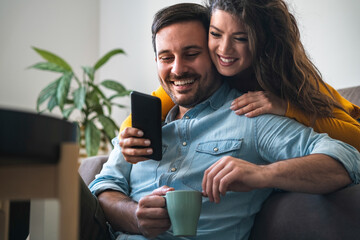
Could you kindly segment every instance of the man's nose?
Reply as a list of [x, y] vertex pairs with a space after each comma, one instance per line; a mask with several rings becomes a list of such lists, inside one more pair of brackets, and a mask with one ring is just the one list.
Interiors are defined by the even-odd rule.
[[187, 69], [186, 63], [183, 59], [179, 58], [175, 58], [174, 62], [173, 63], [171, 72], [176, 75], [180, 76], [181, 75], [188, 70]]

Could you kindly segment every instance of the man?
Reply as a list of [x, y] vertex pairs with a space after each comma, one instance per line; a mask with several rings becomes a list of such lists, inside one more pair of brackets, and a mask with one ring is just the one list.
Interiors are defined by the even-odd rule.
[[168, 191], [176, 189], [193, 189], [204, 192], [203, 204], [196, 239], [247, 239], [256, 213], [260, 210], [262, 203], [270, 194], [274, 188], [286, 190], [319, 193], [325, 193], [337, 190], [353, 182], [358, 183], [360, 177], [358, 161], [360, 154], [350, 146], [316, 133], [293, 120], [271, 115], [249, 118], [235, 115], [230, 109], [231, 101], [240, 95], [236, 90], [231, 90], [227, 84], [221, 82], [212, 65], [207, 48], [207, 38], [208, 22], [206, 9], [196, 4], [178, 4], [164, 9], [156, 14], [153, 24], [153, 39], [159, 78], [162, 86], [177, 105], [168, 114], [163, 130], [163, 157], [162, 161], [146, 160], [140, 155], [149, 154], [148, 149], [134, 149], [138, 145], [145, 146], [149, 144], [146, 139], [138, 138], [142, 136], [140, 129], [128, 128], [122, 132], [122, 142], [115, 138], [113, 143], [115, 147], [102, 171], [90, 185], [90, 189], [97, 197], [116, 239], [173, 239], [170, 228], [171, 224], [166, 210], [163, 196]]

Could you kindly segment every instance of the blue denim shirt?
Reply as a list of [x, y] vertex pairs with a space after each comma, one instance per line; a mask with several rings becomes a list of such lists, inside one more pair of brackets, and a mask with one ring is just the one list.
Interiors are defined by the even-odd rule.
[[[101, 172], [91, 184], [89, 189], [96, 195], [107, 189], [113, 189], [124, 193], [136, 201], [149, 194], [155, 189], [165, 185], [179, 189], [194, 189], [202, 192], [201, 185], [204, 171], [222, 157], [231, 156], [257, 164], [267, 164], [281, 160], [317, 153], [327, 154], [341, 162], [346, 168], [354, 183], [358, 183], [360, 178], [359, 170], [360, 154], [356, 149], [344, 143], [331, 139], [325, 134], [318, 134], [294, 120], [274, 115], [264, 115], [253, 118], [236, 115], [230, 108], [231, 101], [241, 94], [224, 83], [220, 89], [208, 99], [187, 112], [181, 120], [175, 120], [177, 106], [169, 113], [163, 128], [163, 159], [159, 161], [150, 160], [132, 165], [126, 162], [122, 157], [117, 137], [113, 141], [114, 149], [111, 153], [108, 161]], [[272, 189], [260, 189], [247, 192], [227, 192], [226, 196], [222, 196], [219, 204], [209, 202], [207, 198], [203, 198], [203, 204], [196, 238], [188, 238], [193, 239], [215, 240], [222, 239], [247, 239], [254, 221], [255, 214], [260, 210], [262, 204], [272, 191]], [[117, 233], [119, 239], [145, 239], [141, 236]], [[171, 230], [157, 237], [157, 239], [179, 239], [172, 236]]]

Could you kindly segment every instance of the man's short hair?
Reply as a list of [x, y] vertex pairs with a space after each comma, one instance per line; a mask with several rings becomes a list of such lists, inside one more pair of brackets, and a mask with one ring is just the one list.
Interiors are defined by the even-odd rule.
[[209, 29], [210, 18], [209, 15], [210, 15], [207, 8], [199, 4], [191, 3], [181, 3], [166, 7], [160, 10], [155, 14], [152, 26], [152, 42], [155, 54], [156, 54], [156, 47], [155, 40], [157, 32], [163, 28], [172, 24], [180, 22], [193, 21], [197, 21], [201, 22], [204, 27], [206, 33]]

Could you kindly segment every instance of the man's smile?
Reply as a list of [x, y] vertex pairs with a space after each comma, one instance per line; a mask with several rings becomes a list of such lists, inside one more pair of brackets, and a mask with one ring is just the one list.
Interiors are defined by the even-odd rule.
[[173, 84], [176, 86], [183, 86], [185, 85], [194, 83], [196, 81], [193, 79], [190, 79], [186, 80], [177, 80], [173, 81]]

